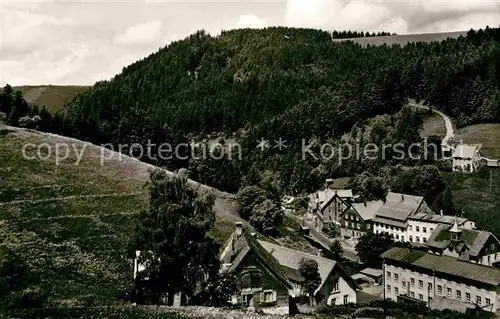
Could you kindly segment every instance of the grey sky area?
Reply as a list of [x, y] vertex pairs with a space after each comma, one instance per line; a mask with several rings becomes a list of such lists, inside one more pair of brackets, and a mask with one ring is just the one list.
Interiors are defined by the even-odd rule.
[[158, 0], [140, 1], [98, 1], [94, 0], [70, 1], [31, 0], [27, 1], [0, 0], [0, 85], [73, 84], [92, 84], [96, 81], [110, 78], [121, 71], [123, 67], [153, 52], [172, 41], [185, 37], [199, 29], [205, 29], [214, 36], [222, 30], [246, 27], [259, 28], [278, 25], [342, 30], [387, 31], [400, 34], [457, 31], [481, 28], [487, 25], [496, 26], [500, 24], [500, 1], [478, 1], [472, 0], [452, 1], [394, 0], [390, 1], [366, 0], [299, 0], [277, 1], [162, 1]]

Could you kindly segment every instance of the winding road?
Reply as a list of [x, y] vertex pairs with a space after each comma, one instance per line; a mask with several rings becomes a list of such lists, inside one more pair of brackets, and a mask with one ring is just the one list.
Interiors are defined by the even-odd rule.
[[449, 144], [448, 144], [450, 139], [454, 137], [454, 133], [453, 126], [451, 119], [446, 115], [442, 112], [433, 108], [426, 106], [422, 104], [417, 104], [413, 102], [409, 102], [408, 104], [413, 107], [415, 107], [423, 109], [430, 110], [437, 114], [441, 116], [444, 121], [446, 130], [446, 134], [442, 141], [442, 146], [447, 149], [451, 148]]

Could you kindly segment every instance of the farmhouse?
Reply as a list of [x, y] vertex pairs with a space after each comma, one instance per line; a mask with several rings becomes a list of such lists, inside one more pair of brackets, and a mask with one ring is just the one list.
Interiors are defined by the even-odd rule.
[[481, 159], [480, 149], [481, 145], [473, 144], [474, 145], [466, 144], [458, 144], [455, 149], [452, 156], [452, 165], [453, 171], [467, 172], [471, 172], [475, 171], [478, 167], [480, 163]]
[[[276, 305], [283, 306], [288, 304], [289, 298], [289, 293], [294, 287], [283, 267], [279, 263], [268, 251], [264, 249], [254, 236], [244, 229], [242, 223], [238, 222], [235, 230], [228, 240], [226, 244], [222, 249], [220, 260], [222, 264], [221, 272], [231, 272], [237, 275], [240, 283], [241, 293], [232, 298], [233, 304], [243, 304], [247, 307], [253, 308], [257, 305], [264, 306], [272, 306]], [[301, 279], [293, 277], [296, 286]]]
[[[384, 298], [395, 300], [401, 298], [427, 304], [432, 308], [439, 309], [455, 309], [465, 311], [465, 309], [479, 307], [486, 311], [497, 312], [500, 307], [500, 269], [459, 260], [450, 256], [432, 254], [422, 250], [394, 247], [381, 255], [384, 261], [383, 266]], [[462, 306], [457, 308], [457, 304]]]
[[[350, 303], [356, 303], [356, 294], [359, 287], [356, 283], [337, 261], [310, 254], [263, 241], [258, 241], [272, 256], [276, 258], [289, 275], [289, 278], [299, 285], [294, 287], [302, 290], [301, 284], [304, 280], [298, 271], [301, 261], [307, 259], [311, 259], [317, 262], [318, 266], [318, 271], [321, 278], [321, 283], [315, 292], [315, 299], [317, 303], [324, 302], [328, 305], [340, 305]], [[294, 281], [292, 278], [298, 278]]]

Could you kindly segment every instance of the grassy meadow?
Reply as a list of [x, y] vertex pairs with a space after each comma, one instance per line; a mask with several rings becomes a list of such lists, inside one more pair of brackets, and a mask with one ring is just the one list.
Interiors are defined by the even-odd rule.
[[[54, 135], [20, 129], [4, 128], [0, 137], [0, 244], [13, 249], [27, 262], [31, 270], [41, 277], [41, 289], [50, 295], [49, 304], [55, 307], [64, 306], [110, 305], [123, 302], [130, 287], [133, 270], [133, 261], [127, 254], [127, 245], [132, 235], [138, 213], [147, 207], [148, 195], [144, 186], [148, 179], [150, 166], [132, 158], [116, 159], [100, 164], [101, 148], [75, 140]], [[236, 219], [231, 194], [216, 192], [216, 208], [217, 222], [213, 235], [222, 242], [232, 232]], [[67, 159], [56, 165], [55, 158], [55, 143], [64, 143], [84, 154], [80, 163], [76, 166], [77, 157], [73, 151]], [[23, 157], [23, 144], [40, 145], [46, 142], [52, 149], [51, 153], [43, 146], [40, 153], [47, 160], [35, 159], [31, 160]], [[26, 149], [27, 157], [37, 156], [34, 145]], [[192, 181], [193, 186], [201, 187]]]

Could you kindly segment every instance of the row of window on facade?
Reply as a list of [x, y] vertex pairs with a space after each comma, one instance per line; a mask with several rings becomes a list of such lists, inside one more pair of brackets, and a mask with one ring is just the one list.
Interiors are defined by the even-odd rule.
[[[403, 231], [404, 232], [405, 230], [406, 229], [395, 226], [391, 226], [384, 224], [379, 223], [375, 223], [375, 226], [387, 229], [399, 231]], [[408, 225], [408, 229], [409, 231], [413, 231], [413, 225]], [[420, 226], [415, 226], [415, 230], [416, 232], [420, 232]], [[422, 231], [423, 233], [427, 233], [427, 227], [422, 227]], [[429, 228], [429, 232], [431, 233], [434, 229], [433, 228]]]
[[[455, 299], [461, 301], [462, 299], [462, 291], [460, 290], [456, 290], [455, 295]], [[443, 296], [443, 289], [442, 285], [437, 285], [437, 290], [436, 295], [441, 296]], [[452, 290], [449, 286], [447, 289], [446, 297], [449, 298], [453, 298]], [[471, 302], [471, 293], [467, 292], [465, 294], [465, 301], [470, 302]], [[482, 297], [480, 296], [476, 296], [476, 304], [480, 305], [481, 307], [482, 303]], [[490, 298], [485, 298], [485, 305], [487, 306], [491, 305], [491, 301]], [[396, 295], [399, 294], [399, 288], [395, 286], [394, 287], [394, 291]], [[387, 293], [390, 294], [391, 292], [391, 285], [387, 285]], [[424, 294], [419, 293], [418, 295], [418, 299], [423, 300], [424, 300], [423, 295]], [[415, 293], [414, 291], [410, 291], [410, 297], [415, 298]], [[432, 287], [432, 284], [428, 285]], [[429, 288], [430, 291], [433, 288]]]
[[[437, 288], [436, 295], [443, 296], [443, 285], [438, 284], [436, 287]], [[451, 298], [453, 297], [452, 291], [452, 287], [446, 287], [446, 297]], [[455, 297], [458, 300], [462, 300], [462, 290], [456, 290]], [[424, 280], [418, 280], [418, 289], [424, 289]], [[476, 303], [481, 306], [482, 300], [482, 296], [476, 296]], [[471, 294], [468, 292], [466, 292], [465, 300], [469, 302], [471, 301]], [[410, 278], [410, 287], [415, 287], [415, 278]], [[433, 289], [433, 284], [429, 282], [427, 288], [430, 293]], [[392, 274], [389, 270], [386, 275], [387, 280], [391, 280]], [[397, 282], [399, 281], [399, 274], [394, 273], [394, 281]], [[490, 305], [492, 301], [488, 298], [485, 298], [486, 305]], [[391, 294], [391, 286], [387, 284], [387, 292]], [[406, 289], [406, 281], [402, 280], [402, 287]], [[395, 286], [394, 290], [396, 294], [399, 294], [399, 288]], [[409, 291], [412, 298], [415, 298], [414, 292]], [[423, 300], [423, 295], [419, 293], [419, 299]]]
[[[393, 235], [395, 234], [390, 234], [391, 236], [397, 240], [405, 241], [405, 239], [403, 235], [400, 236], [399, 234]], [[418, 236], [415, 237], [415, 242], [421, 242], [420, 237]], [[413, 240], [413, 236], [411, 235], [409, 235], [409, 242], [414, 242]], [[427, 238], [426, 237], [422, 237], [422, 242], [425, 243], [427, 242]], [[376, 234], [381, 233], [383, 233], [377, 229]], [[387, 233], [386, 231], [385, 233]]]
[[[345, 224], [347, 228], [352, 229], [356, 229], [361, 230], [362, 228], [362, 224], [358, 223], [356, 223], [346, 222]], [[365, 228], [369, 230], [370, 226], [369, 224], [365, 224]]]

